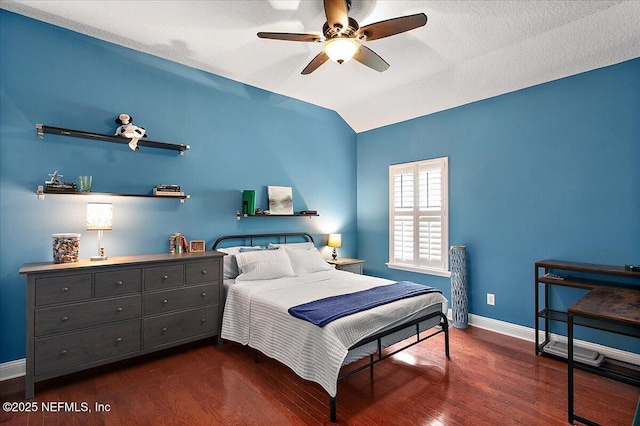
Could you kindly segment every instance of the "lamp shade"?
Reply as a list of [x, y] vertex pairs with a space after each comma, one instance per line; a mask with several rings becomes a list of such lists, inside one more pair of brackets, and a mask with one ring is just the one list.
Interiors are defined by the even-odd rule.
[[86, 230], [112, 230], [113, 207], [111, 203], [87, 203], [87, 221]]
[[324, 45], [323, 50], [332, 61], [341, 64], [350, 60], [357, 52], [360, 46], [354, 38], [338, 37], [327, 40]]
[[330, 247], [335, 247], [333, 248], [341, 247], [342, 244], [341, 239], [341, 234], [330, 234], [329, 236], [327, 245]]

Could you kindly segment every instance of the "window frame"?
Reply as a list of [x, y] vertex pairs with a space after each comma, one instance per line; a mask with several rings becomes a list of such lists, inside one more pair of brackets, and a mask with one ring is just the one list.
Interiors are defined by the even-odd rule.
[[[450, 277], [448, 249], [449, 239], [449, 198], [448, 189], [449, 185], [448, 168], [448, 156], [430, 159], [404, 163], [393, 164], [389, 166], [389, 247], [387, 268], [432, 275]], [[413, 169], [413, 176], [414, 182], [418, 182], [420, 170], [425, 168], [430, 169], [439, 169], [441, 173], [441, 207], [437, 213], [440, 217], [441, 231], [440, 256], [441, 260], [437, 266], [420, 265], [420, 261], [414, 259], [409, 262], [403, 262], [395, 259], [395, 237], [394, 233], [396, 213], [395, 202], [395, 177], [398, 171], [404, 169]], [[411, 222], [415, 231], [413, 241], [414, 248], [413, 253], [417, 253], [420, 239], [419, 221], [420, 211], [419, 189], [416, 184], [414, 191], [415, 202], [410, 213], [402, 216], [413, 216]]]

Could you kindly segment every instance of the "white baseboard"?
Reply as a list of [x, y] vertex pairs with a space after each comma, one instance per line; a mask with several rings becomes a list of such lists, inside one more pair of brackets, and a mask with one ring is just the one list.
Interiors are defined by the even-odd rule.
[[[512, 337], [532, 342], [535, 342], [535, 330], [532, 328], [489, 318], [471, 314], [469, 314], [469, 325]], [[600, 353], [609, 358], [637, 365], [640, 365], [640, 354], [625, 351], [581, 340], [574, 340], [576, 345], [586, 349], [590, 349]], [[551, 333], [550, 338], [564, 343], [568, 342], [566, 336]], [[540, 341], [544, 341], [544, 332], [539, 332]], [[448, 312], [448, 317], [452, 319], [451, 308]], [[532, 353], [534, 349], [532, 345]]]
[[26, 358], [16, 360], [3, 363], [0, 364], [0, 381], [8, 380], [26, 375]]
[[[515, 324], [471, 314], [469, 314], [469, 325], [508, 336], [532, 342], [533, 343], [535, 339], [535, 329]], [[584, 348], [593, 350], [602, 354], [606, 357], [637, 365], [640, 365], [640, 354], [625, 351], [600, 345], [586, 341], [576, 340], [575, 344]], [[11, 379], [26, 375], [26, 359], [19, 359], [0, 364], [0, 381]], [[551, 333], [551, 339], [566, 343], [567, 337]], [[447, 315], [450, 320], [453, 317], [450, 308]], [[540, 340], [544, 340], [544, 333], [540, 331]], [[532, 353], [534, 349], [532, 345]]]

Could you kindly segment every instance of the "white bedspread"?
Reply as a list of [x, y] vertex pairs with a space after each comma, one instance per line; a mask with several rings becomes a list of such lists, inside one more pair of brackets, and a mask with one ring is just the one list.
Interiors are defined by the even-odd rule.
[[265, 281], [237, 281], [228, 288], [224, 310], [221, 337], [256, 349], [288, 366], [302, 378], [319, 383], [333, 398], [336, 394], [339, 371], [348, 352], [348, 348], [363, 338], [385, 328], [400, 323], [426, 306], [441, 303], [443, 312], [448, 309], [448, 302], [439, 292], [408, 298], [339, 319], [328, 324], [322, 328], [288, 314], [288, 308], [325, 297], [358, 291], [395, 282], [390, 280], [335, 270], [329, 270], [297, 276]]

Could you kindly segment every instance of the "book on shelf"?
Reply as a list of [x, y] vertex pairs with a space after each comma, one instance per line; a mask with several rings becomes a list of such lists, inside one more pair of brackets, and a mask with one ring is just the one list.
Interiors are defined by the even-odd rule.
[[155, 188], [156, 190], [166, 192], [180, 192], [181, 188], [180, 185], [174, 184], [157, 184]]
[[45, 182], [44, 192], [55, 193], [73, 193], [78, 192], [76, 183], [62, 182]]
[[167, 196], [172, 197], [170, 196], [176, 197], [180, 197], [184, 196], [184, 192], [180, 191], [163, 191], [157, 189], [157, 188], [153, 188], [153, 195], [156, 196]]

